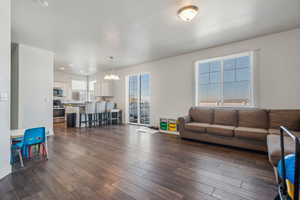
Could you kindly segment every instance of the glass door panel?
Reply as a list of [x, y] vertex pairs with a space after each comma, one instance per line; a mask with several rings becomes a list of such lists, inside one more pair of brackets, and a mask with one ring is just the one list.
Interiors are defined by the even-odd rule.
[[138, 114], [139, 94], [139, 76], [135, 75], [136, 76], [129, 76], [129, 82], [128, 87], [129, 97], [128, 101], [129, 105], [128, 104], [129, 118], [129, 122], [132, 123], [138, 123], [139, 119], [138, 118]]
[[150, 74], [140, 74], [136, 75], [133, 75], [128, 77], [128, 122], [131, 123], [145, 125], [150, 125]]
[[140, 77], [140, 124], [149, 125], [150, 125], [150, 75], [148, 74], [142, 74]]

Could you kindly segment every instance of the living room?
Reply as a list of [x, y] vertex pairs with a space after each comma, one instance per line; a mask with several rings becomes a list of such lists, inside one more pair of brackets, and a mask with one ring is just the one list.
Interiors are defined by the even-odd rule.
[[[75, 1], [39, 0], [15, 1], [5, 0], [0, 3], [1, 40], [0, 57], [1, 70], [0, 79], [0, 142], [0, 199], [206, 199], [210, 200], [225, 199], [298, 199], [299, 160], [298, 137], [300, 133], [300, 100], [298, 79], [300, 60], [300, 4], [298, 0], [285, 1], [215, 0], [120, 1], [110, 0]], [[39, 141], [25, 145], [30, 135]]]

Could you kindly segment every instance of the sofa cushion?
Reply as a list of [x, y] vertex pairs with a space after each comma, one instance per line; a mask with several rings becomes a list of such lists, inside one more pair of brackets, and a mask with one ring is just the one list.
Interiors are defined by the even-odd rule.
[[223, 125], [232, 126], [236, 126], [237, 124], [237, 112], [236, 110], [228, 109], [215, 109], [214, 114], [214, 124]]
[[266, 141], [266, 138], [268, 134], [268, 130], [266, 129], [255, 128], [243, 127], [236, 127], [234, 131], [236, 137], [250, 139], [264, 141]]
[[[278, 135], [268, 135], [267, 138], [267, 143], [269, 160], [273, 166], [277, 166], [279, 161], [281, 158], [281, 153], [280, 140], [280, 136]], [[285, 155], [293, 153], [294, 151], [295, 145], [294, 147], [293, 142], [291, 138], [289, 137], [285, 137], [284, 141]]]
[[185, 129], [192, 131], [201, 132], [206, 132], [206, 128], [211, 124], [206, 123], [190, 122], [191, 123], [186, 123], [185, 125]]
[[270, 129], [279, 129], [280, 126], [284, 126], [290, 130], [292, 130], [296, 131], [300, 130], [300, 110], [271, 110], [269, 115], [270, 121]]
[[[269, 134], [278, 135], [280, 135], [280, 130], [278, 129], [270, 129], [268, 130]], [[300, 131], [291, 131], [294, 135], [300, 138]]]
[[256, 128], [267, 129], [268, 127], [268, 113], [266, 110], [262, 110], [257, 109], [253, 110], [239, 110], [238, 113], [238, 121], [239, 127], [245, 127]]
[[231, 136], [231, 138], [234, 134], [234, 128], [236, 127], [232, 126], [214, 125], [216, 124], [212, 125], [211, 124], [208, 128], [207, 126], [207, 132], [211, 134], [213, 134], [225, 136]]
[[197, 107], [193, 107], [189, 110], [189, 114], [192, 120], [192, 121], [196, 122], [205, 123], [209, 123], [209, 124], [213, 122], [213, 110], [208, 108]]

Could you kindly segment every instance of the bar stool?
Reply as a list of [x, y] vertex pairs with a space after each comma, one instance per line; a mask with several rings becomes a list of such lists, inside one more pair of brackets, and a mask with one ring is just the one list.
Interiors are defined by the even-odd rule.
[[107, 110], [109, 118], [109, 124], [112, 124], [112, 122], [119, 119], [119, 110], [117, 109], [115, 109], [115, 103], [111, 102], [107, 102], [106, 110]]
[[97, 121], [96, 111], [96, 104], [95, 102], [91, 102], [86, 104], [84, 112], [81, 112], [80, 114], [80, 118], [79, 125], [81, 128], [81, 124], [85, 124], [85, 127], [90, 127], [95, 126]]
[[108, 119], [107, 113], [106, 110], [106, 102], [104, 101], [100, 101], [102, 102], [97, 102], [96, 105], [96, 111], [97, 121], [99, 126], [106, 125], [107, 125]]
[[121, 122], [120, 110], [118, 109], [112, 109], [110, 112], [110, 124], [113, 124], [113, 121], [116, 121], [116, 124], [120, 124]]

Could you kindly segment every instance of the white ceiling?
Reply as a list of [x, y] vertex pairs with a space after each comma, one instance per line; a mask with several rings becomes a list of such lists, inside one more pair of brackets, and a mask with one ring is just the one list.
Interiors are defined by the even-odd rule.
[[[50, 7], [44, 8], [34, 0], [12, 0], [12, 38], [14, 42], [23, 43], [50, 50], [55, 52], [55, 65], [56, 69], [63, 67], [68, 71], [76, 73], [91, 74], [98, 70], [132, 65], [152, 60], [181, 54], [205, 48], [262, 35], [300, 27], [300, 0], [47, 0]], [[190, 23], [182, 22], [176, 15], [178, 8], [189, 4], [193, 4], [199, 6], [199, 15]], [[110, 62], [108, 57], [112, 55], [116, 57], [115, 62]]]

